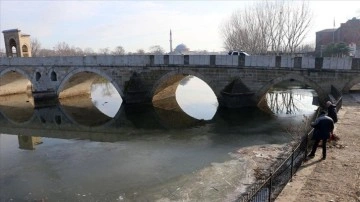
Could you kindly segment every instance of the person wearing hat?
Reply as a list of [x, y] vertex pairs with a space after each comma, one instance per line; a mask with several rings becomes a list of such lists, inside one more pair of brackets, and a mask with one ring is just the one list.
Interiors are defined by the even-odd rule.
[[328, 116], [327, 116], [325, 111], [321, 111], [319, 117], [315, 120], [316, 121], [311, 123], [311, 125], [314, 129], [313, 135], [312, 139], [315, 141], [311, 152], [308, 156], [309, 158], [313, 158], [315, 155], [315, 153], [320, 141], [322, 140], [322, 160], [326, 160], [326, 143], [334, 129], [334, 121]]
[[331, 101], [327, 101], [326, 103], [328, 114], [329, 117], [332, 118], [334, 123], [336, 123], [338, 120], [337, 115], [336, 106], [334, 103], [333, 105]]

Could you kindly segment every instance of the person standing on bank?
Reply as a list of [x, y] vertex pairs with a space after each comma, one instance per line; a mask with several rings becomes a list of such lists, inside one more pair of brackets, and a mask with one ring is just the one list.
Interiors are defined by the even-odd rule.
[[312, 139], [315, 140], [311, 153], [307, 156], [312, 159], [315, 155], [315, 153], [320, 141], [322, 140], [322, 160], [326, 160], [326, 143], [334, 129], [334, 123], [332, 119], [328, 116], [326, 116], [326, 112], [325, 111], [321, 111], [319, 117], [315, 120], [316, 121], [311, 123], [311, 125], [314, 129], [313, 135]]
[[329, 117], [332, 118], [334, 123], [336, 123], [338, 120], [337, 115], [336, 106], [334, 103], [333, 105], [331, 101], [327, 101], [326, 103], [328, 114]]

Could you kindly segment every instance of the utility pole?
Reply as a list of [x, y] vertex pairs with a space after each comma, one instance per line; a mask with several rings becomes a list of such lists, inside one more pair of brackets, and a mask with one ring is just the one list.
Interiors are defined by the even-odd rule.
[[335, 43], [335, 17], [334, 17], [333, 30], [333, 43]]
[[173, 51], [172, 46], [172, 32], [170, 28], [170, 53], [174, 52]]

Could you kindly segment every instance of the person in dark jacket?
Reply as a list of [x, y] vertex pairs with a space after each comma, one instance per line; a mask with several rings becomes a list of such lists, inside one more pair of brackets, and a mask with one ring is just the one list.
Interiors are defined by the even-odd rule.
[[315, 140], [311, 153], [307, 156], [312, 159], [315, 155], [316, 150], [320, 141], [322, 140], [322, 155], [323, 155], [322, 159], [325, 160], [326, 158], [326, 143], [334, 129], [334, 123], [332, 119], [328, 116], [326, 116], [326, 111], [321, 111], [319, 117], [315, 120], [316, 121], [311, 123], [311, 126], [314, 128], [313, 137], [312, 139]]
[[337, 115], [336, 106], [334, 103], [333, 105], [331, 101], [327, 101], [326, 106], [327, 106], [328, 116], [333, 119], [333, 121], [335, 124], [338, 120]]

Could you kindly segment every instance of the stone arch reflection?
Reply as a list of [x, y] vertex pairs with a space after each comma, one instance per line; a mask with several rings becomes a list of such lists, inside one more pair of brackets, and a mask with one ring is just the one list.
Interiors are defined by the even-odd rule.
[[289, 74], [277, 78], [272, 80], [266, 85], [263, 87], [257, 92], [256, 93], [254, 98], [258, 104], [259, 109], [260, 108], [264, 108], [266, 106], [266, 102], [263, 101], [266, 100], [266, 94], [275, 86], [282, 83], [288, 83], [290, 87], [292, 84], [289, 83], [300, 83], [300, 84], [308, 87], [313, 89], [316, 94], [317, 100], [321, 101], [328, 100], [328, 95], [323, 91], [321, 87], [318, 86], [318, 84], [300, 75], [290, 74]]
[[211, 120], [215, 114], [218, 106], [217, 98], [215, 94], [209, 85], [201, 79], [195, 75], [183, 72], [185, 73], [178, 74], [180, 73], [170, 73], [164, 76], [157, 85], [152, 100], [153, 106], [162, 110], [167, 110], [184, 113], [189, 116], [195, 119], [202, 120]]
[[203, 81], [197, 77], [190, 75], [181, 80], [178, 87], [176, 91], [176, 98], [178, 103], [184, 112], [194, 118], [201, 120], [201, 119], [206, 120], [211, 120], [215, 114], [219, 105], [215, 94], [209, 86]]
[[185, 113], [181, 111], [175, 111], [158, 108], [150, 105], [126, 105], [124, 108], [124, 112], [125, 116], [121, 116], [115, 120], [124, 123], [123, 117], [127, 117], [125, 122], [139, 129], [148, 129], [152, 130], [165, 129], [182, 129], [186, 128], [187, 129], [192, 127], [196, 127], [208, 123], [203, 120], [198, 120], [189, 116]]
[[271, 112], [278, 115], [282, 116], [295, 115], [300, 111], [304, 112], [308, 112], [310, 113], [317, 109], [319, 105], [318, 100], [317, 94], [314, 90], [303, 84], [299, 82], [291, 81], [286, 82], [282, 82], [273, 86], [267, 93], [263, 100], [261, 105], [264, 109], [265, 102]]
[[94, 72], [88, 71], [80, 71], [82, 72], [77, 72], [68, 77], [66, 82], [61, 84], [62, 88], [59, 91], [59, 100], [62, 110], [71, 117], [73, 121], [81, 125], [90, 126], [100, 126], [111, 120], [118, 112], [122, 103], [122, 99], [119, 93], [112, 83], [105, 77]]
[[3, 115], [8, 119], [13, 122], [17, 123], [21, 123], [29, 121], [33, 117], [34, 111], [34, 102], [31, 91], [32, 87], [31, 81], [25, 76], [26, 74], [18, 70], [9, 69], [0, 73], [0, 110]]
[[34, 119], [35, 115], [34, 114], [34, 109], [31, 104], [30, 108], [29, 105], [15, 101], [14, 103], [14, 100], [20, 100], [23, 98], [18, 96], [14, 96], [9, 99], [9, 103], [1, 104], [0, 107], [0, 112], [3, 116], [5, 118], [10, 122], [16, 124], [24, 124], [30, 122]]

